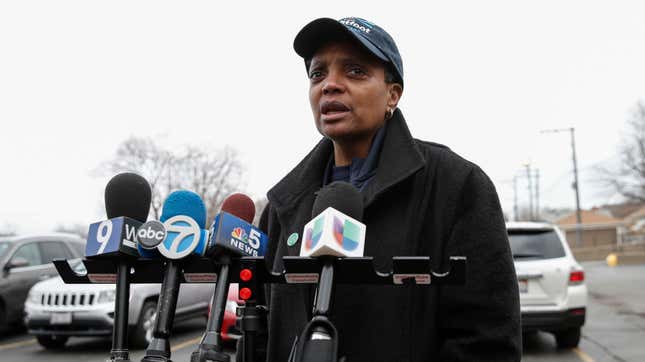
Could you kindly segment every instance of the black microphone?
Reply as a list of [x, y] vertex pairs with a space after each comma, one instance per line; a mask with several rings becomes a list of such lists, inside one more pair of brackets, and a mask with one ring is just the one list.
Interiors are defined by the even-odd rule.
[[134, 173], [122, 173], [113, 177], [106, 186], [104, 195], [106, 212], [108, 218], [112, 218], [124, 216], [137, 220], [143, 223], [147, 220], [151, 203], [151, 196], [152, 192], [149, 184], [146, 179], [139, 175]]
[[113, 177], [106, 186], [104, 195], [106, 212], [108, 220], [92, 225], [88, 234], [88, 243], [86, 249], [86, 256], [90, 258], [110, 256], [116, 260], [117, 270], [116, 282], [115, 315], [112, 338], [111, 361], [130, 361], [127, 342], [130, 284], [128, 276], [130, 267], [130, 260], [137, 255], [134, 236], [136, 228], [147, 219], [151, 201], [151, 189], [147, 181], [139, 175], [132, 173], [122, 173]]
[[357, 220], [362, 220], [364, 209], [363, 197], [357, 189], [351, 184], [346, 182], [336, 181], [324, 187], [317, 194], [312, 209], [312, 219], [317, 216], [328, 208], [331, 207]]
[[[258, 229], [251, 224], [255, 214], [255, 205], [249, 197], [240, 193], [230, 195], [223, 203], [221, 211], [215, 218], [211, 230], [210, 240], [206, 253], [219, 267], [219, 271], [216, 284], [216, 289], [212, 299], [211, 310], [205, 332], [197, 348], [191, 355], [191, 362], [222, 361], [229, 361], [229, 357], [223, 352], [221, 336], [221, 331], [225, 308], [230, 282], [229, 274], [232, 258], [243, 256], [262, 256], [266, 248], [268, 237]], [[252, 350], [247, 351], [237, 350], [238, 355], [243, 354], [252, 359]], [[246, 345], [251, 346], [253, 341], [245, 340]], [[248, 295], [244, 300], [251, 298], [255, 300], [255, 296]], [[246, 335], [249, 340], [252, 336]]]
[[359, 257], [363, 256], [365, 240], [365, 225], [361, 223], [364, 208], [363, 197], [355, 187], [345, 182], [334, 182], [321, 189], [317, 194], [312, 210], [313, 219], [304, 227], [300, 256], [317, 257], [321, 259], [323, 264], [315, 296], [315, 303], [313, 311], [314, 316], [304, 329], [293, 348], [289, 361], [303, 361], [338, 362], [338, 332], [328, 317], [330, 313], [334, 282], [334, 264], [336, 259], [340, 257]]

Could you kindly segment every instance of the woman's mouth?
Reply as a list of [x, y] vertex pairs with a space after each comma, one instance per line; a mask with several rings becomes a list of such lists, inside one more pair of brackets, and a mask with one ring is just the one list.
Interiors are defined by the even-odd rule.
[[322, 102], [320, 106], [321, 120], [326, 121], [334, 121], [342, 118], [348, 114], [351, 109], [340, 101], [326, 101]]

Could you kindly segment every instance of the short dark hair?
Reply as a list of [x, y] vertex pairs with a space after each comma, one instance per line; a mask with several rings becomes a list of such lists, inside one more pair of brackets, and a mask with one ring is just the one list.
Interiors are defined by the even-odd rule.
[[394, 74], [396, 73], [392, 70], [391, 63], [390, 65], [389, 63], [385, 65], [385, 71], [384, 69], [385, 77], [385, 83], [390, 84], [394, 83], [398, 83], [401, 84], [401, 83], [398, 79], [398, 77]]

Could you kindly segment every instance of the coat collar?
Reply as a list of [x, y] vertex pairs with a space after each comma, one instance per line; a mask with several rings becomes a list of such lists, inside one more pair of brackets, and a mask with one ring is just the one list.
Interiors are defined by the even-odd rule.
[[[363, 192], [365, 199], [365, 207], [369, 206], [381, 193], [405, 179], [423, 167], [425, 163], [424, 157], [414, 142], [401, 111], [397, 109], [390, 120], [386, 121], [386, 132], [378, 162], [376, 174]], [[324, 137], [305, 158], [288, 174], [270, 190], [267, 195], [270, 202], [279, 214], [296, 206], [301, 197], [319, 190], [322, 186], [325, 169], [333, 151], [333, 142]]]

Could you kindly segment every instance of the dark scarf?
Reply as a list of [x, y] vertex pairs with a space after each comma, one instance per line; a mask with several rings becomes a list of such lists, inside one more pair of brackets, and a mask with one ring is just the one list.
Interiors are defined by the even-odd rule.
[[374, 177], [376, 173], [379, 157], [385, 135], [385, 127], [381, 127], [375, 135], [366, 158], [353, 158], [351, 164], [347, 166], [334, 166], [335, 162], [333, 152], [327, 164], [323, 178], [323, 186], [335, 181], [345, 181], [350, 183], [359, 190], [362, 191]]

